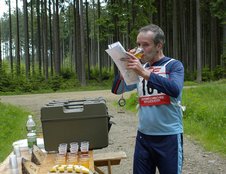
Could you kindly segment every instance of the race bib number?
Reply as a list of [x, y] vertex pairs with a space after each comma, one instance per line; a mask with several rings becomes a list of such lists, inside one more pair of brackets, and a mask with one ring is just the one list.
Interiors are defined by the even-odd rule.
[[[140, 106], [150, 106], [166, 104], [170, 104], [170, 97], [167, 95], [159, 91], [148, 86], [147, 81], [143, 79], [142, 79], [139, 84], [139, 102]], [[156, 67], [151, 67], [150, 70], [153, 73], [158, 74], [161, 76], [166, 78], [165, 67], [163, 66], [158, 66]]]
[[151, 96], [147, 96], [139, 97], [139, 102], [140, 106], [148, 106], [159, 105], [166, 104], [170, 104], [170, 97], [164, 94], [160, 94], [160, 95]]

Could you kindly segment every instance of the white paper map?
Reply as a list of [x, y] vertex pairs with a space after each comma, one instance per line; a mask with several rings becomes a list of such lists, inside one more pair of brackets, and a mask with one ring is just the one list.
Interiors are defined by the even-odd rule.
[[135, 84], [138, 83], [139, 79], [137, 74], [132, 70], [127, 70], [126, 67], [126, 61], [122, 61], [121, 58], [125, 58], [128, 57], [125, 50], [119, 41], [107, 46], [110, 49], [105, 50], [113, 60], [116, 65], [121, 73], [124, 79], [126, 84], [129, 85]]

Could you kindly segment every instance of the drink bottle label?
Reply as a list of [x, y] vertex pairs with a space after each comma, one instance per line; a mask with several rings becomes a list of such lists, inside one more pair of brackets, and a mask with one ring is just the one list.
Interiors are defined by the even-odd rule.
[[37, 145], [37, 143], [36, 134], [34, 133], [28, 133], [27, 138], [28, 147], [31, 148], [34, 146], [32, 145]]

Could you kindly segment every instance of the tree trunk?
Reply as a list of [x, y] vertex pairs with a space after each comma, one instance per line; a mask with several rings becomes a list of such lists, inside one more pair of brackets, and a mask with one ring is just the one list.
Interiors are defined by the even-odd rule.
[[45, 53], [44, 46], [44, 36], [45, 38], [44, 33], [44, 0], [42, 0], [41, 3], [41, 51], [42, 65], [42, 71], [45, 76], [45, 70], [46, 70], [45, 66], [44, 51]]
[[49, 44], [50, 58], [50, 68], [51, 76], [53, 76], [53, 68], [54, 64], [53, 57], [53, 51], [52, 38], [53, 40], [52, 33], [52, 22], [51, 18], [52, 14], [51, 9], [51, 0], [49, 0]]
[[216, 32], [217, 34], [216, 23], [216, 19], [215, 17], [211, 17], [211, 28], [210, 33], [211, 31], [210, 36], [211, 40], [210, 41], [211, 44], [210, 45], [211, 54], [210, 55], [210, 69], [213, 70], [214, 70], [214, 68], [216, 65], [217, 60], [216, 59], [217, 55], [216, 53], [216, 49], [215, 45], [216, 46], [218, 41], [217, 39]]
[[[101, 59], [101, 55], [100, 51], [101, 53], [100, 44], [100, 40], [99, 35], [101, 34], [98, 34], [97, 43], [98, 41], [98, 51], [97, 49], [98, 53], [98, 61], [99, 73], [99, 77], [97, 78], [101, 79], [102, 73], [102, 64], [101, 66], [102, 62]], [[101, 8], [100, 4], [100, 0], [96, 1], [98, 2], [97, 9], [98, 7], [97, 12], [97, 18], [100, 19], [100, 8]], [[98, 33], [100, 33], [100, 28], [98, 25]]]
[[[190, 38], [189, 41], [190, 42], [189, 47], [189, 57], [187, 61], [188, 61], [188, 68], [187, 68], [189, 72], [194, 72], [196, 69], [197, 65], [196, 56], [197, 58], [196, 52], [197, 54], [197, 48], [195, 42], [196, 42], [195, 38], [196, 36], [195, 23], [193, 19], [195, 19], [194, 15], [195, 13], [194, 6], [196, 6], [196, 3], [192, 1], [190, 1], [190, 12], [189, 14], [190, 18], [189, 22], [190, 24], [189, 31], [190, 29], [189, 38]], [[193, 78], [192, 80], [194, 80]]]
[[40, 77], [42, 73], [42, 67], [41, 69], [42, 65], [41, 52], [41, 33], [40, 26], [41, 28], [40, 23], [40, 0], [37, 0], [36, 3], [37, 19], [37, 57], [38, 65], [39, 73]]
[[[223, 27], [223, 55], [222, 58], [223, 56], [222, 61], [221, 63], [222, 65], [226, 70], [226, 18], [225, 16]], [[226, 74], [225, 75], [226, 77]]]
[[90, 79], [90, 40], [89, 35], [90, 31], [89, 24], [89, 12], [88, 14], [89, 10], [89, 2], [86, 0], [85, 5], [86, 3], [86, 22], [87, 32], [86, 36], [87, 50], [87, 63], [88, 71], [87, 78]]
[[81, 82], [82, 81], [81, 77], [82, 79], [81, 68], [81, 62], [79, 61], [81, 58], [81, 40], [80, 33], [81, 35], [80, 28], [81, 30], [80, 25], [80, 21], [79, 10], [80, 6], [79, 8], [80, 1], [76, 0], [76, 37], [75, 35], [76, 39], [76, 67], [78, 80]]
[[12, 48], [12, 27], [11, 12], [11, 4], [10, 0], [8, 1], [9, 3], [9, 50], [10, 56], [9, 54], [10, 60], [10, 64], [11, 74], [13, 77], [13, 63]]
[[20, 58], [20, 41], [19, 26], [19, 21], [18, 6], [18, 0], [16, 0], [16, 55], [17, 65], [16, 63], [17, 76], [21, 75], [20, 74], [20, 63], [21, 65]]
[[[114, 29], [113, 42], [115, 42], [119, 40], [119, 29], [117, 23], [118, 25], [118, 17], [119, 16], [115, 15], [111, 18], [113, 18]], [[114, 63], [114, 74], [117, 75], [119, 70], [118, 69], [116, 65]], [[112, 1], [111, 0], [111, 4], [113, 5], [117, 2]]]
[[43, 42], [44, 52], [44, 56], [45, 72], [45, 78], [47, 81], [48, 77], [48, 36], [47, 27], [48, 29], [47, 22], [47, 0], [44, 0], [44, 7], [43, 12], [44, 10], [43, 17]]
[[61, 70], [60, 69], [61, 65], [60, 58], [60, 39], [59, 34], [60, 36], [59, 19], [59, 4], [58, 0], [56, 0], [55, 9], [55, 22], [54, 31], [55, 29], [54, 35], [55, 33], [54, 39], [55, 37], [54, 41], [55, 40], [54, 42], [55, 46], [55, 71], [57, 75], [59, 75]]
[[81, 36], [80, 34], [81, 40], [81, 76], [82, 74], [81, 80], [81, 84], [82, 86], [86, 86], [86, 78], [85, 63], [85, 50], [84, 35], [84, 28], [83, 13], [83, 0], [80, 0], [80, 28]]
[[2, 39], [1, 34], [2, 32], [1, 25], [2, 27], [1, 23], [0, 21], [0, 74], [2, 70], [2, 45], [1, 47]]
[[197, 18], [196, 16], [197, 22], [197, 81], [200, 82], [202, 81], [202, 69], [201, 54], [201, 26], [200, 11], [200, 4], [199, 0], [196, 0], [196, 14]]
[[23, 4], [24, 18], [24, 26], [25, 40], [25, 44], [24, 42], [25, 46], [24, 49], [25, 55], [25, 59], [26, 65], [25, 63], [26, 69], [26, 78], [28, 79], [30, 76], [30, 62], [29, 47], [29, 38], [28, 23], [28, 17], [27, 4], [27, 0], [23, 0]]
[[74, 23], [73, 27], [74, 31], [73, 29], [73, 60], [74, 70], [75, 74], [78, 74], [77, 69], [77, 60], [76, 62], [77, 58], [77, 48], [76, 50], [77, 44], [77, 36], [76, 38], [77, 34], [77, 24], [76, 26], [77, 22], [77, 13], [76, 9], [77, 10], [76, 6], [76, 2], [75, 1], [77, 0], [73, 0], [73, 19], [74, 21], [73, 25]]
[[32, 75], [36, 74], [35, 73], [35, 67], [34, 52], [34, 31], [33, 27], [34, 29], [33, 24], [33, 3], [34, 2], [30, 1], [31, 7], [31, 12], [30, 10], [31, 16], [30, 14], [31, 18], [31, 57], [32, 55], [31, 60], [32, 66], [31, 64], [32, 71]]
[[178, 58], [178, 38], [177, 23], [177, 15], [178, 17], [177, 13], [178, 9], [177, 11], [177, 1], [175, 0], [173, 0], [173, 57]]
[[[182, 10], [185, 9], [187, 7], [185, 2], [188, 2], [186, 1], [180, 1], [181, 7], [180, 6], [181, 14], [180, 12], [181, 16], [180, 15], [181, 23], [180, 28], [181, 32], [181, 42], [178, 46], [181, 51], [180, 53], [178, 50], [179, 54], [178, 53], [179, 59], [179, 60], [184, 61], [185, 58], [189, 56], [187, 55], [188, 51], [188, 46], [187, 37], [188, 29], [187, 24], [188, 26], [187, 19], [187, 10]], [[181, 53], [180, 57], [179, 55]]]

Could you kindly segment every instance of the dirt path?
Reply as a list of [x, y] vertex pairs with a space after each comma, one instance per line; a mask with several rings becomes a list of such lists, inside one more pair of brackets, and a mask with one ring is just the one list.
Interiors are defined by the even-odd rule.
[[[128, 158], [122, 161], [120, 166], [113, 166], [113, 173], [118, 174], [132, 174], [132, 165], [134, 146], [136, 133], [137, 119], [136, 114], [129, 112], [120, 113], [125, 110], [120, 108], [116, 108], [111, 104], [117, 100], [121, 97], [114, 95], [108, 90], [103, 90], [99, 91], [72, 92], [63, 93], [41, 94], [28, 95], [10, 96], [0, 96], [1, 102], [9, 103], [26, 108], [27, 109], [34, 113], [38, 120], [40, 117], [40, 108], [45, 104], [53, 100], [72, 99], [78, 99], [102, 97], [106, 99], [109, 110], [109, 114], [115, 117], [112, 119], [116, 124], [112, 126], [109, 135], [109, 146], [103, 149], [95, 151], [95, 153], [99, 153], [101, 151], [119, 151], [121, 150], [126, 152]], [[206, 152], [198, 145], [195, 142], [191, 141], [189, 137], [185, 136], [184, 139], [184, 161], [183, 174], [226, 174], [226, 159], [221, 158], [215, 154], [210, 152]], [[123, 96], [126, 98], [131, 94], [127, 94]]]

